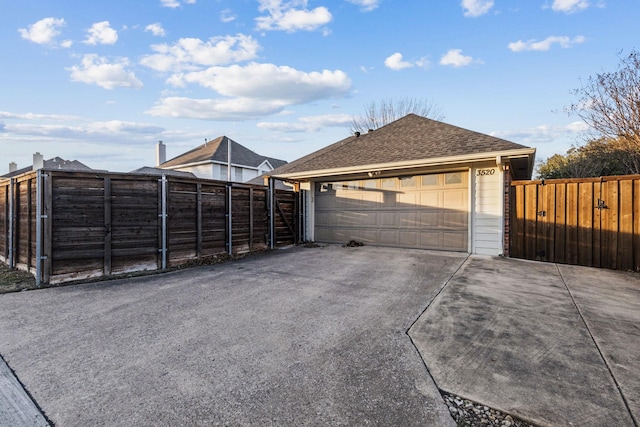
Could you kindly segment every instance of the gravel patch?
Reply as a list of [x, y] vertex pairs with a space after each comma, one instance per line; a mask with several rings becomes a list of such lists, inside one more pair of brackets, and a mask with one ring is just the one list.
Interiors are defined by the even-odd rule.
[[445, 392], [441, 392], [445, 402], [449, 409], [451, 415], [459, 427], [537, 427], [533, 424], [528, 423], [510, 415], [497, 410], [469, 400]]

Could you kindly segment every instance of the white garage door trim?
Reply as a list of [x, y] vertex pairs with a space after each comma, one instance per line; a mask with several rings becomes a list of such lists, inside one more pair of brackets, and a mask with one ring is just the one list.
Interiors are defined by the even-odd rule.
[[460, 251], [467, 252], [469, 247], [469, 185], [468, 170], [433, 174], [339, 182], [315, 183], [315, 240], [320, 242], [343, 243], [354, 240], [374, 245]]

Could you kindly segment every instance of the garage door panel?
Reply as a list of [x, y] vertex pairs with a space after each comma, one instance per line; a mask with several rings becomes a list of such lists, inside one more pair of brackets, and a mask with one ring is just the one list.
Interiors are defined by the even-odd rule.
[[378, 213], [374, 211], [361, 211], [357, 212], [339, 212], [334, 215], [335, 219], [335, 225], [342, 226], [352, 226], [356, 227], [363, 226], [375, 226], [377, 223], [377, 217]]
[[444, 199], [443, 206], [445, 206], [449, 209], [467, 207], [467, 190], [452, 190], [443, 192], [443, 197]]
[[443, 202], [442, 199], [442, 191], [432, 191], [430, 192], [420, 192], [420, 205], [423, 206], [437, 207], [441, 207]]
[[418, 219], [418, 212], [398, 212], [398, 226], [402, 228], [415, 228], [420, 226]]
[[383, 212], [379, 212], [380, 222], [380, 226], [384, 227], [387, 226], [394, 226], [397, 222], [398, 212], [394, 211], [381, 211]]
[[442, 223], [443, 227], [448, 228], [466, 228], [468, 223], [468, 214], [465, 212], [458, 212], [453, 211], [449, 212], [443, 212], [443, 219]]
[[443, 235], [443, 249], [447, 250], [458, 251], [462, 251], [466, 250], [468, 237], [467, 233], [459, 232], [444, 232]]
[[403, 193], [405, 194], [400, 193], [397, 195], [397, 199], [398, 203], [397, 207], [401, 209], [415, 209], [416, 203], [417, 205], [419, 195], [415, 193]]
[[431, 228], [438, 228], [442, 222], [442, 210], [431, 210], [429, 211], [421, 211], [419, 215], [420, 215], [420, 227], [428, 229]]
[[398, 236], [399, 239], [398, 246], [411, 247], [418, 247], [418, 233], [411, 231], [412, 232], [399, 231]]
[[[420, 176], [412, 178], [389, 178], [350, 182], [348, 186], [338, 182], [332, 186], [336, 191], [316, 192], [316, 240], [321, 241], [340, 243], [356, 240], [375, 245], [463, 251], [467, 251], [468, 241], [468, 172], [454, 172]], [[329, 186], [317, 186], [323, 188]]]
[[420, 247], [428, 249], [437, 249], [442, 247], [442, 233], [435, 231], [419, 231], [420, 239]]
[[383, 230], [379, 230], [379, 241], [381, 244], [394, 246], [398, 245], [397, 230], [381, 229]]

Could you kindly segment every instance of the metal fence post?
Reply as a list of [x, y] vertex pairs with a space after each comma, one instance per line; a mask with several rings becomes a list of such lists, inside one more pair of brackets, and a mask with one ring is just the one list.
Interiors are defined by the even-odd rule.
[[14, 234], [15, 232], [14, 224], [15, 226], [15, 198], [14, 194], [15, 190], [15, 179], [10, 177], [9, 188], [9, 209], [8, 216], [9, 214], [8, 233], [8, 264], [10, 269], [15, 268], [15, 256], [14, 254], [15, 238]]
[[167, 178], [165, 174], [163, 174], [161, 180], [161, 238], [162, 243], [161, 254], [161, 265], [163, 271], [167, 268], [167, 200], [168, 196], [167, 185]]
[[232, 239], [233, 235], [232, 230], [232, 182], [228, 181], [227, 184], [227, 251], [229, 255], [232, 255], [233, 251], [232, 243]]
[[37, 169], [36, 188], [36, 287], [40, 287], [42, 278], [42, 263], [43, 259], [42, 254], [42, 229], [43, 231], [42, 223], [43, 219], [42, 210], [42, 190], [43, 186], [42, 183], [43, 175], [41, 169]]
[[269, 197], [268, 196], [269, 204], [269, 239], [270, 243], [269, 247], [272, 249], [275, 248], [275, 219], [274, 215], [275, 209], [274, 210], [275, 200], [275, 182], [273, 177], [269, 177], [268, 181]]

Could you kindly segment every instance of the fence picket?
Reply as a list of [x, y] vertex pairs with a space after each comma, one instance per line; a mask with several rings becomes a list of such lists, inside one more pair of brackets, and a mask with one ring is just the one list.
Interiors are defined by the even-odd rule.
[[[43, 283], [54, 283], [143, 270], [156, 270], [225, 252], [225, 243], [230, 232], [233, 254], [268, 247], [269, 217], [267, 213], [268, 190], [263, 186], [232, 183], [227, 193], [227, 182], [169, 176], [110, 173], [95, 173], [45, 170], [41, 186], [33, 185], [36, 171], [0, 182], [0, 261], [16, 267], [34, 272], [40, 267]], [[274, 191], [275, 201], [282, 205], [273, 241], [280, 245], [297, 243], [297, 198], [291, 191]], [[232, 228], [228, 230], [225, 215], [227, 206], [232, 207]], [[42, 219], [37, 218], [34, 200], [42, 200]], [[38, 259], [36, 235], [40, 236], [42, 259]], [[285, 223], [294, 224], [290, 227], [281, 227]]]
[[515, 181], [511, 183], [511, 196], [513, 205], [510, 221], [513, 227], [510, 244], [510, 253], [512, 257], [614, 269], [640, 271], [640, 174], [601, 178], [534, 181]]

